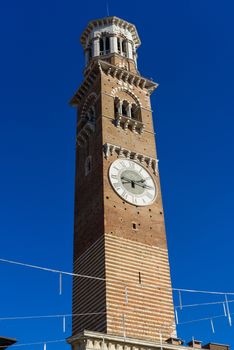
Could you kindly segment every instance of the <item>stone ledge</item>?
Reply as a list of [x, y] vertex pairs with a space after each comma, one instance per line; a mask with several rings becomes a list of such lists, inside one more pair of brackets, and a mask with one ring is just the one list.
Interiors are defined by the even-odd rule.
[[155, 349], [164, 350], [178, 350], [193, 349], [195, 348], [179, 345], [169, 344], [165, 342], [144, 340], [135, 338], [131, 338], [113, 335], [97, 332], [87, 331], [85, 330], [81, 333], [67, 338], [67, 342], [72, 345], [73, 350], [157, 350]]
[[117, 145], [111, 144], [106, 142], [103, 146], [103, 151], [106, 159], [108, 159], [110, 155], [112, 155], [116, 152], [119, 158], [120, 157], [121, 157], [134, 160], [135, 161], [142, 163], [146, 163], [146, 167], [152, 167], [154, 174], [158, 175], [158, 164], [159, 160], [143, 154], [135, 152]]

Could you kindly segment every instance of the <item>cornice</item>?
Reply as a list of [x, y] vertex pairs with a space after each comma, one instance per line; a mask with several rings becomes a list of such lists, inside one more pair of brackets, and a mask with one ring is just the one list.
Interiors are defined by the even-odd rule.
[[71, 99], [70, 104], [75, 107], [79, 106], [83, 98], [87, 93], [97, 78], [98, 75], [101, 74], [111, 75], [112, 77], [129, 84], [138, 87], [142, 89], [147, 89], [150, 95], [159, 85], [151, 80], [150, 80], [120, 67], [118, 67], [107, 62], [101, 60], [97, 60], [90, 64], [90, 69], [85, 78], [78, 89], [75, 94]]
[[88, 25], [81, 35], [80, 41], [84, 49], [86, 46], [86, 40], [89, 35], [93, 30], [95, 28], [111, 25], [115, 25], [128, 30], [131, 34], [134, 41], [136, 47], [139, 47], [141, 43], [136, 27], [132, 24], [120, 18], [115, 16], [110, 16], [112, 17], [106, 17], [98, 19], [93, 20], [88, 23]]
[[136, 152], [123, 147], [119, 145], [115, 145], [110, 143], [105, 143], [103, 146], [103, 150], [105, 158], [107, 159], [112, 155], [117, 152], [117, 156], [120, 157], [124, 158], [131, 159], [140, 163], [145, 163], [146, 167], [152, 168], [155, 175], [158, 176], [159, 171], [158, 170], [158, 164], [159, 160], [150, 156], [145, 155], [141, 153]]

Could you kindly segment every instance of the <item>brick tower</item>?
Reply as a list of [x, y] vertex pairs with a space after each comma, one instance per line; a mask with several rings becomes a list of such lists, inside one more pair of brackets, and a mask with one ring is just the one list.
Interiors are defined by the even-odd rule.
[[157, 158], [150, 100], [150, 96], [158, 84], [141, 76], [137, 68], [137, 49], [141, 43], [135, 26], [117, 17], [108, 17], [90, 22], [80, 38], [85, 52], [86, 65], [84, 72], [84, 79], [71, 101], [72, 106], [77, 108], [77, 136], [75, 196], [74, 251], [74, 273], [96, 278], [73, 277], [73, 334], [68, 340], [74, 349], [110, 347], [114, 344], [120, 348], [131, 343], [142, 347], [149, 342], [165, 341], [169, 338], [174, 339], [176, 336], [170, 274]]

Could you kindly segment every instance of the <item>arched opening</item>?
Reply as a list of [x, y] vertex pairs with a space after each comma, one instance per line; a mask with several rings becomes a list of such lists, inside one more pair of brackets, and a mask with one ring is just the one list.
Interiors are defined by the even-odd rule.
[[120, 107], [120, 99], [117, 97], [115, 97], [114, 102], [114, 112], [115, 116], [117, 115], [121, 115], [122, 113], [122, 111]]
[[126, 57], [127, 57], [127, 40], [123, 40], [122, 43], [122, 55]]
[[122, 106], [122, 115], [124, 116], [128, 116], [128, 105], [129, 105], [127, 101], [123, 101]]
[[138, 121], [141, 121], [140, 108], [139, 106], [134, 103], [133, 105], [132, 103], [131, 110], [131, 118]]

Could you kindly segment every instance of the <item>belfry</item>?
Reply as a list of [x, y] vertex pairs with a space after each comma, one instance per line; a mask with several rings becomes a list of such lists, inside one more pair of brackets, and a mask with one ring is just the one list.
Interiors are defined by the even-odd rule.
[[73, 325], [72, 335], [68, 340], [74, 350], [95, 349], [104, 349], [109, 350], [163, 348], [181, 347], [181, 342], [176, 336], [176, 332], [172, 292], [160, 181], [150, 98], [151, 93], [157, 88], [157, 84], [141, 75], [137, 67], [137, 50], [141, 43], [135, 25], [116, 17], [104, 17], [90, 22], [80, 37], [85, 54], [84, 80], [71, 100], [71, 105], [77, 108], [75, 200], [74, 223], [74, 270], [73, 291]]

